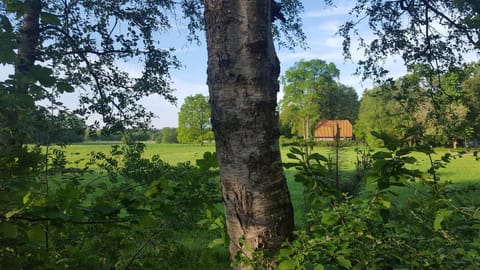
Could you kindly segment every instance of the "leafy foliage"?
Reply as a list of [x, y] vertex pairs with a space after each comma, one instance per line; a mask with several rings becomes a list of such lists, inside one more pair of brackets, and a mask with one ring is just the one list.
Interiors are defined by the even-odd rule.
[[161, 129], [161, 143], [177, 143], [178, 141], [177, 136], [178, 138], [178, 133], [177, 128], [174, 128], [166, 127]]
[[290, 126], [293, 132], [306, 139], [310, 138], [311, 129], [319, 119], [348, 119], [353, 122], [356, 120], [358, 113], [358, 98], [354, 89], [337, 82], [339, 75], [339, 71], [333, 63], [327, 63], [323, 60], [315, 59], [308, 61], [300, 61], [288, 70], [282, 78], [282, 82], [284, 85], [284, 96], [281, 102], [281, 109], [280, 118], [283, 124]]
[[213, 131], [211, 130], [210, 115], [210, 105], [208, 102], [208, 97], [204, 96], [200, 93], [195, 95], [186, 97], [183, 105], [181, 106], [179, 114], [178, 141], [181, 143], [191, 143], [193, 142], [203, 144], [204, 141], [213, 140]]
[[[397, 55], [401, 57], [408, 68], [418, 63], [430, 66], [441, 73], [446, 72], [459, 65], [463, 60], [463, 56], [466, 52], [479, 49], [479, 30], [478, 15], [480, 10], [477, 2], [468, 0], [463, 1], [444, 0], [440, 1], [420, 0], [376, 1], [365, 0], [357, 1], [351, 12], [356, 18], [347, 22], [341, 27], [339, 32], [344, 38], [344, 54], [349, 58], [353, 38], [357, 38], [360, 48], [364, 50], [365, 58], [359, 61], [360, 67], [358, 71], [365, 78], [376, 80], [384, 78], [388, 72], [380, 65], [388, 56]], [[375, 35], [371, 40], [366, 39], [358, 28], [359, 25], [368, 26]]]
[[[16, 44], [15, 37], [19, 29], [18, 25], [24, 25], [24, 11], [30, 8], [39, 13], [37, 33], [29, 33], [33, 39], [34, 53], [31, 63], [31, 71], [21, 75], [26, 78], [20, 80], [28, 83], [29, 90], [27, 94], [36, 100], [45, 99], [55, 100], [60, 94], [80, 89], [86, 89], [80, 95], [81, 108], [76, 111], [86, 116], [93, 112], [103, 115], [103, 123], [115, 128], [140, 126], [153, 115], [137, 102], [143, 97], [154, 94], [159, 94], [171, 102], [176, 102], [170, 87], [169, 69], [180, 65], [172, 53], [175, 49], [163, 48], [158, 39], [158, 35], [170, 29], [172, 19], [176, 6], [174, 1], [153, 0], [140, 3], [133, 1], [71, 1], [67, 2], [49, 1], [2, 1], [5, 7], [1, 14], [1, 25], [2, 40], [11, 41], [2, 43], [1, 63], [14, 65]], [[123, 61], [133, 61], [144, 65], [138, 74], [130, 74], [124, 71]], [[198, 20], [194, 11], [185, 5], [178, 6], [189, 20]], [[10, 85], [19, 78], [12, 78]]]
[[371, 130], [387, 133], [398, 138], [402, 137], [411, 129], [417, 129], [422, 130], [423, 136], [412, 137], [410, 144], [421, 143], [422, 140], [435, 145], [453, 145], [456, 141], [468, 146], [468, 141], [478, 136], [476, 132], [477, 121], [475, 113], [478, 100], [475, 95], [475, 74], [474, 63], [461, 69], [456, 69], [434, 79], [429, 78], [429, 68], [424, 66], [417, 66], [408, 74], [394, 81], [366, 91], [361, 101], [359, 119], [355, 126], [355, 133], [358, 138], [365, 139], [370, 146], [379, 145], [380, 141], [370, 134]]
[[[309, 208], [308, 217], [309, 226], [307, 230], [297, 231], [295, 240], [284, 245], [277, 255], [278, 269], [391, 269], [395, 268], [422, 269], [477, 269], [480, 265], [480, 252], [478, 227], [480, 223], [478, 212], [480, 205], [469, 200], [460, 198], [459, 194], [479, 189], [478, 185], [453, 190], [448, 183], [440, 184], [436, 171], [450, 159], [448, 155], [438, 160], [431, 160], [432, 148], [423, 146], [407, 147], [408, 137], [401, 140], [377, 132], [376, 136], [383, 140], [386, 148], [372, 155], [373, 163], [369, 171], [370, 179], [377, 183], [377, 188], [363, 193], [357, 197], [345, 194], [342, 199], [325, 189], [316, 201], [323, 201], [322, 206]], [[409, 155], [415, 150], [430, 157], [432, 167], [423, 172], [413, 167], [415, 159]], [[311, 164], [308, 159], [299, 159], [295, 156], [290, 156], [298, 161], [300, 170], [297, 177], [317, 168], [317, 163]], [[402, 189], [407, 189], [415, 195], [410, 197], [404, 202], [398, 200], [396, 195]], [[313, 174], [305, 180], [307, 191], [317, 186], [307, 184], [315, 180], [318, 174]], [[419, 181], [419, 184], [410, 185], [412, 180]], [[303, 156], [298, 150], [293, 151]]]
[[[15, 169], [14, 164], [6, 164], [10, 174], [2, 174], [0, 198], [2, 202], [0, 224], [0, 247], [1, 267], [10, 269], [29, 268], [48, 268], [75, 269], [91, 267], [98, 268], [134, 268], [167, 269], [179, 268], [188, 269], [195, 260], [199, 260], [195, 264], [208, 268], [212, 262], [197, 255], [177, 238], [192, 230], [203, 231], [195, 223], [202, 219], [206, 208], [217, 213], [216, 206], [220, 201], [217, 162], [214, 154], [208, 153], [194, 166], [188, 163], [172, 166], [162, 162], [157, 155], [148, 160], [141, 156], [145, 146], [140, 143], [113, 147], [110, 155], [92, 152], [92, 158], [87, 164], [92, 168], [98, 166], [104, 173], [69, 163], [63, 150], [55, 150], [43, 156], [39, 150], [32, 152], [19, 164], [24, 172], [12, 178]], [[41, 160], [48, 162], [38, 167], [34, 167]], [[27, 171], [29, 161], [33, 167]], [[48, 169], [42, 173], [46, 165]]]

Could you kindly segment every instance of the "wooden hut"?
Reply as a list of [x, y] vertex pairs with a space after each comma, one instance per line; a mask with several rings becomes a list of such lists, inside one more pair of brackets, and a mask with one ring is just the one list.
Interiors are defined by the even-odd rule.
[[317, 123], [315, 127], [314, 134], [315, 140], [322, 141], [330, 141], [334, 140], [337, 132], [337, 126], [340, 130], [340, 140], [351, 140], [353, 137], [352, 124], [347, 120], [322, 120]]

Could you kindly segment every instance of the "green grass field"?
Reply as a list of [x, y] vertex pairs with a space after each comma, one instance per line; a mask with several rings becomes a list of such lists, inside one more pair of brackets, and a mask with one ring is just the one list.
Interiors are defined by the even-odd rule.
[[[153, 143], [146, 143], [146, 147], [144, 157], [149, 158], [155, 155], [159, 155], [162, 160], [173, 165], [182, 162], [196, 162], [194, 161], [201, 158], [206, 151], [214, 152], [216, 148], [212, 145], [201, 146], [197, 145], [167, 144], [159, 144]], [[448, 180], [453, 182], [455, 186], [461, 186], [474, 183], [480, 185], [480, 161], [476, 161], [472, 155], [466, 155], [462, 157], [457, 157], [451, 161], [447, 168], [440, 169], [439, 173], [442, 181]], [[212, 240], [218, 237], [217, 232], [197, 231], [191, 231], [177, 235], [177, 241], [189, 251], [189, 254], [196, 254], [201, 257], [205, 246], [209, 244]], [[305, 220], [303, 194], [303, 185], [294, 181], [295, 169], [289, 169], [284, 172], [287, 179], [295, 213], [295, 222], [298, 229], [304, 229]], [[91, 151], [101, 152], [108, 154], [111, 149], [111, 143], [90, 143], [88, 144], [78, 144], [70, 145], [65, 148], [67, 159], [72, 162], [82, 159], [84, 159], [75, 166], [82, 166], [89, 158]], [[354, 173], [356, 156], [355, 147], [346, 147], [341, 150], [340, 161], [341, 176], [348, 177]], [[219, 246], [214, 252], [216, 261], [214, 264], [216, 269], [228, 268], [228, 251]], [[411, 187], [394, 189], [400, 195], [392, 200], [401, 205], [411, 196], [415, 196], [416, 185], [412, 183]], [[427, 155], [414, 154], [419, 163], [414, 165], [419, 167], [423, 170], [427, 168], [429, 163]], [[333, 157], [333, 152], [331, 148], [323, 147], [315, 147], [314, 151], [318, 152], [327, 157]], [[468, 193], [462, 193], [462, 196], [467, 196], [478, 202], [480, 194], [476, 189]], [[105, 175], [93, 173], [88, 176], [92, 178], [92, 181], [103, 181], [108, 182]], [[288, 146], [281, 149], [283, 162], [288, 162], [287, 154], [289, 150]], [[452, 151], [449, 149], [437, 149], [437, 153], [433, 158], [439, 158], [442, 154]], [[369, 196], [369, 190], [373, 190], [373, 182], [361, 195]]]
[[[155, 155], [159, 155], [161, 159], [173, 165], [182, 162], [195, 162], [195, 160], [202, 158], [203, 154], [208, 151], [212, 152], [216, 151], [214, 145], [203, 145], [205, 146], [186, 144], [157, 144], [153, 143], [146, 143], [146, 149], [143, 157], [149, 158]], [[442, 180], [449, 180], [455, 183], [480, 182], [480, 161], [478, 161], [471, 155], [466, 155], [462, 157], [455, 157], [446, 168], [440, 169], [440, 175]], [[66, 150], [67, 154], [67, 158], [71, 161], [88, 157], [92, 151], [97, 151], [107, 153], [111, 150], [111, 143], [86, 143], [84, 144], [75, 144], [67, 146]], [[348, 172], [354, 170], [356, 155], [354, 151], [355, 147], [346, 147], [341, 151], [340, 164], [341, 171]], [[416, 154], [415, 156], [419, 162], [418, 166], [424, 170], [428, 165], [428, 156]], [[314, 151], [327, 156], [332, 153], [332, 149], [325, 147], [315, 147]], [[439, 148], [434, 158], [438, 158], [446, 152], [452, 152], [452, 149]], [[282, 158], [284, 162], [288, 161], [287, 155], [289, 148], [287, 147], [282, 148]], [[287, 176], [292, 175], [287, 172]]]
[[[146, 144], [144, 157], [149, 158], [155, 155], [159, 155], [161, 159], [173, 165], [182, 162], [195, 162], [195, 160], [202, 158], [203, 154], [208, 151], [212, 152], [216, 151], [214, 145], [206, 145], [202, 146], [198, 145], [176, 144], [157, 144], [152, 142]], [[472, 183], [480, 183], [480, 161], [476, 161], [472, 155], [466, 155], [466, 156], [454, 158], [447, 167], [439, 170], [441, 181], [451, 181], [457, 185], [466, 185]], [[107, 153], [111, 150], [111, 143], [87, 143], [85, 144], [75, 144], [67, 146], [66, 151], [67, 158], [71, 161], [82, 159], [88, 159], [91, 152], [96, 151]], [[285, 171], [296, 215], [296, 224], [302, 224], [303, 192], [303, 188], [301, 184], [294, 181], [295, 170], [291, 169]], [[340, 165], [341, 175], [348, 176], [353, 174], [355, 167], [355, 162], [356, 158], [355, 147], [346, 147], [341, 150], [340, 159]], [[415, 165], [424, 170], [429, 166], [428, 156], [419, 154], [414, 154], [418, 161]], [[327, 147], [315, 147], [313, 151], [318, 152], [327, 157], [333, 155], [332, 149]], [[453, 150], [441, 148], [436, 150], [437, 154], [433, 158], [438, 158], [446, 152], [450, 152]], [[288, 162], [287, 154], [289, 150], [288, 146], [282, 149], [282, 158], [284, 162]], [[84, 163], [80, 161], [79, 166]]]

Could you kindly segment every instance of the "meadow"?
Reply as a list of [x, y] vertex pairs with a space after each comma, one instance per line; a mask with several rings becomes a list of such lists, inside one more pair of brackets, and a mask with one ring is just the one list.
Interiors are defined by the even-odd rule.
[[[195, 160], [201, 159], [204, 152], [214, 152], [215, 148], [213, 144], [200, 146], [195, 144], [159, 144], [152, 142], [147, 142], [144, 154], [144, 158], [150, 158], [155, 155], [159, 155], [160, 159], [172, 165], [184, 162], [188, 162], [195, 163]], [[455, 155], [447, 166], [448, 167], [439, 169], [439, 174], [442, 180], [448, 180], [457, 183], [469, 183], [480, 182], [480, 160], [477, 160], [471, 153], [466, 155]], [[65, 148], [67, 157], [69, 161], [75, 161], [83, 158], [88, 159], [92, 151], [98, 152], [109, 153], [111, 149], [112, 142], [86, 143], [69, 145]], [[355, 169], [355, 161], [357, 157], [355, 150], [357, 147], [350, 146], [342, 148], [340, 152], [340, 170], [348, 174]], [[429, 165], [429, 161], [427, 155], [417, 154], [413, 154], [418, 161], [415, 165], [424, 171]], [[329, 147], [316, 146], [313, 151], [328, 157], [333, 155], [333, 149]], [[445, 148], [437, 148], [433, 158], [438, 159], [447, 152], [456, 153], [456, 150]], [[282, 147], [281, 151], [283, 162], [289, 162], [287, 155], [290, 147]], [[292, 179], [293, 171], [287, 170], [287, 178]]]
[[[171, 232], [176, 240], [178, 246], [183, 247], [182, 256], [174, 260], [182, 262], [186, 260], [198, 262], [193, 269], [228, 269], [228, 252], [224, 246], [216, 246], [208, 251], [205, 247], [217, 240], [220, 234], [218, 230], [193, 229], [180, 232]], [[187, 162], [194, 164], [197, 159], [201, 159], [204, 153], [216, 151], [214, 145], [158, 144], [153, 142], [147, 142], [143, 158], [150, 158], [157, 154], [164, 161], [172, 165]], [[480, 163], [472, 154], [454, 157], [446, 168], [442, 168], [438, 171], [442, 182], [449, 181], [453, 183], [452, 187], [461, 187], [480, 184]], [[112, 142], [108, 143], [95, 143], [73, 144], [64, 148], [67, 160], [74, 166], [82, 167], [90, 158], [92, 152], [102, 152], [108, 155], [112, 148]], [[303, 230], [307, 227], [304, 200], [304, 189], [302, 184], [294, 181], [295, 169], [286, 169], [285, 172], [295, 213], [295, 221], [297, 229]], [[356, 147], [345, 147], [340, 150], [339, 160], [340, 174], [342, 181], [350, 180], [355, 172], [355, 162], [357, 158]], [[405, 187], [396, 187], [392, 188], [398, 195], [391, 202], [401, 206], [411, 197], [421, 192], [423, 186], [413, 183]], [[418, 162], [412, 165], [425, 171], [429, 165], [429, 158], [421, 154], [414, 154]], [[93, 181], [103, 181], [108, 184], [107, 176], [95, 168], [90, 167], [94, 172], [83, 177], [91, 177]], [[312, 151], [320, 153], [330, 159], [334, 159], [334, 148], [316, 146]], [[480, 196], [479, 188], [472, 188], [472, 192], [462, 192], [462, 200], [467, 197], [478, 203]], [[367, 181], [366, 188], [362, 190], [358, 196], [369, 197], [374, 191], [375, 183]], [[444, 154], [453, 150], [439, 147], [432, 159], [438, 159]], [[288, 162], [287, 154], [290, 148], [284, 146], [281, 150], [283, 162]], [[218, 203], [215, 207], [219, 210], [221, 215], [222, 204]], [[208, 262], [204, 262], [205, 258], [211, 258]], [[205, 252], [209, 252], [207, 257]]]
[[[195, 144], [158, 144], [154, 142], [146, 142], [144, 157], [147, 158], [157, 155], [164, 161], [172, 165], [184, 162], [191, 162], [193, 165], [197, 159], [201, 159], [205, 152], [214, 152], [215, 148], [213, 144], [200, 146]], [[454, 186], [461, 186], [480, 183], [480, 160], [477, 160], [471, 153], [463, 156], [454, 156], [449, 164], [445, 167], [438, 170], [441, 182], [448, 181], [452, 182]], [[102, 152], [106, 154], [110, 152], [112, 144], [111, 142], [99, 142], [95, 143], [72, 144], [65, 148], [66, 156], [69, 161], [82, 160], [80, 159], [88, 160], [92, 151], [98, 152]], [[303, 188], [302, 184], [295, 182], [294, 179], [295, 169], [289, 169], [285, 171], [295, 211], [295, 216], [296, 224], [302, 226], [303, 222]], [[339, 162], [340, 178], [351, 178], [355, 170], [355, 162], [358, 156], [356, 150], [359, 147], [350, 146], [341, 148]], [[412, 155], [419, 161], [413, 165], [424, 171], [428, 170], [429, 164], [429, 158], [423, 154], [417, 153]], [[329, 158], [333, 158], [334, 153], [334, 149], [330, 147], [320, 146], [316, 146], [313, 151], [320, 153]], [[409, 196], [413, 194], [412, 188], [397, 189], [401, 192], [398, 200], [406, 200]], [[453, 149], [443, 148], [438, 148], [432, 159], [438, 159], [447, 152], [456, 153]], [[290, 147], [282, 147], [281, 151], [283, 162], [289, 162], [287, 155]], [[78, 162], [78, 166], [82, 166], [86, 161]], [[468, 195], [473, 197], [480, 194], [475, 193]]]

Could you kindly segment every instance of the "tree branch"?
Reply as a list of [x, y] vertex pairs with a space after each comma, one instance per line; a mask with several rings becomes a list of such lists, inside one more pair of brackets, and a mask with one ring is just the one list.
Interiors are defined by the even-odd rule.
[[476, 47], [479, 46], [478, 41], [476, 42], [468, 30], [465, 26], [461, 24], [456, 22], [452, 19], [440, 11], [429, 3], [429, 0], [422, 0], [422, 1], [425, 5], [426, 9], [430, 9], [432, 11], [438, 16], [443, 19], [447, 21], [450, 25], [464, 33], [469, 42]]
[[156, 235], [160, 233], [161, 229], [160, 227], [156, 229], [150, 236], [137, 250], [129, 260], [127, 264], [125, 265], [124, 269], [127, 270], [128, 270], [131, 265], [138, 256], [143, 250], [153, 239]]
[[[86, 65], [88, 68], [88, 72], [93, 78], [95, 82], [95, 84], [101, 99], [105, 100], [109, 100], [106, 95], [104, 91], [98, 75], [94, 70], [93, 66], [89, 60], [88, 59], [85, 53], [82, 53], [82, 50], [78, 50], [78, 55]], [[74, 48], [77, 48], [77, 45], [74, 39], [64, 30], [56, 26], [50, 25], [49, 25], [44, 28], [47, 29], [51, 29], [57, 31], [67, 38]], [[125, 114], [122, 109], [114, 100], [110, 99], [110, 101], [114, 107], [118, 110], [121, 115], [124, 116]]]
[[43, 217], [31, 217], [19, 216], [15, 216], [8, 218], [6, 218], [4, 214], [0, 214], [0, 220], [22, 220], [32, 222], [44, 222], [48, 221], [53, 222], [66, 223], [82, 225], [95, 224], [108, 224], [123, 223], [133, 221], [130, 219], [126, 219], [104, 220], [92, 220], [80, 221], [70, 220], [54, 219]]

